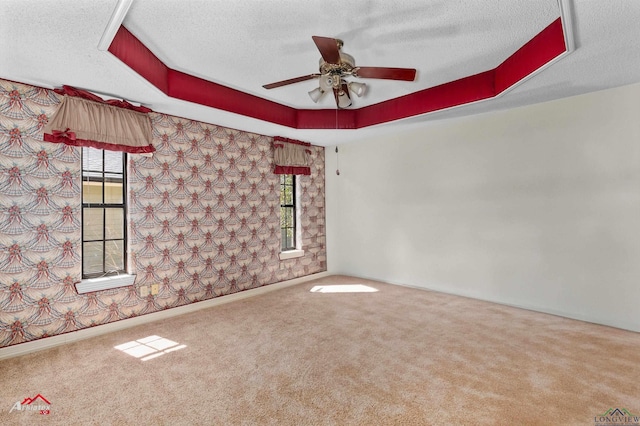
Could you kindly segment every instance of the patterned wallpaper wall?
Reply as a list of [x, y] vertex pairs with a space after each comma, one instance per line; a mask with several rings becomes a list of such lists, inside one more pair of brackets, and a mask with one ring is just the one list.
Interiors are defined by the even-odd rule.
[[[130, 226], [128, 231], [131, 272], [137, 274], [135, 286], [77, 295], [74, 284], [81, 276], [81, 192], [80, 149], [42, 141], [42, 128], [60, 101], [60, 97], [52, 91], [0, 79], [0, 347], [7, 346], [199, 301], [326, 270], [324, 191], [324, 148], [312, 147], [312, 175], [299, 177], [304, 257], [279, 261], [279, 177], [272, 173], [272, 138], [156, 113], [151, 114], [156, 152], [152, 157], [129, 156], [129, 206]], [[137, 286], [160, 283], [159, 295], [140, 297]]]

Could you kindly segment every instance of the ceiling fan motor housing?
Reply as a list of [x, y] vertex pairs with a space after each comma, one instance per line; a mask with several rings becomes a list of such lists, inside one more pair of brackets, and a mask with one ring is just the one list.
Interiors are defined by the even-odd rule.
[[340, 53], [340, 62], [336, 64], [328, 63], [322, 58], [320, 58], [319, 63], [319, 70], [322, 75], [328, 74], [341, 76], [348, 75], [352, 75], [355, 67], [355, 59], [351, 55], [341, 52]]

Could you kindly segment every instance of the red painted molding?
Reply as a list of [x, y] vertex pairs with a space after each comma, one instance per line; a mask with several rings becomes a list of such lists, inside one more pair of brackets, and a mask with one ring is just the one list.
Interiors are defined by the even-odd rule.
[[531, 74], [563, 53], [567, 50], [564, 35], [561, 19], [559, 18], [551, 24], [498, 66], [495, 70], [495, 80], [496, 94], [500, 93]]
[[296, 109], [249, 94], [178, 71], [169, 69], [168, 76], [168, 95], [175, 98], [192, 102], [275, 123], [295, 128]]
[[357, 125], [358, 109], [335, 109], [325, 109], [317, 110], [305, 109], [297, 110], [297, 122], [295, 128], [300, 129], [355, 129], [359, 128]]
[[155, 86], [164, 93], [168, 95], [168, 72], [169, 68], [161, 61], [145, 46], [134, 36], [125, 27], [121, 26], [116, 34], [109, 48], [109, 52], [115, 56]]
[[359, 128], [440, 110], [489, 98], [495, 96], [494, 83], [494, 71], [491, 70], [420, 91], [363, 108], [359, 110]]
[[333, 109], [296, 109], [215, 83], [169, 68], [123, 26], [119, 29], [110, 47], [109, 51], [167, 95], [179, 99], [298, 129], [356, 129], [428, 113], [495, 97], [564, 53], [566, 48], [561, 18], [558, 18], [497, 67], [491, 70], [358, 109], [339, 110]]

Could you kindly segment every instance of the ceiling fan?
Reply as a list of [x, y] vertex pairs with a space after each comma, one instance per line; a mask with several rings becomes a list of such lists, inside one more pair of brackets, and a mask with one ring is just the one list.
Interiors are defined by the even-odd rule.
[[326, 92], [333, 91], [338, 109], [349, 107], [352, 103], [349, 93], [351, 91], [360, 97], [366, 92], [366, 84], [357, 82], [348, 82], [343, 79], [347, 77], [370, 78], [409, 81], [415, 81], [416, 70], [408, 68], [366, 67], [356, 66], [353, 56], [342, 52], [343, 41], [339, 39], [316, 36], [311, 36], [321, 55], [319, 62], [319, 73], [312, 74], [263, 85], [264, 89], [271, 89], [312, 79], [319, 78], [319, 87], [309, 92], [311, 98], [316, 104]]

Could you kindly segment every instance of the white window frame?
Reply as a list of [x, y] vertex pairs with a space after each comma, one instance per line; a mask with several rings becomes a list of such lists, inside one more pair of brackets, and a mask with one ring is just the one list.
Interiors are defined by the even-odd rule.
[[[282, 251], [282, 248], [279, 256], [280, 260], [284, 260], [302, 257], [305, 253], [302, 247], [301, 212], [300, 180], [293, 174], [294, 182], [294, 209], [295, 219], [295, 248]], [[280, 247], [282, 247], [282, 238], [281, 236]], [[280, 185], [280, 192], [282, 189], [282, 185]]]

